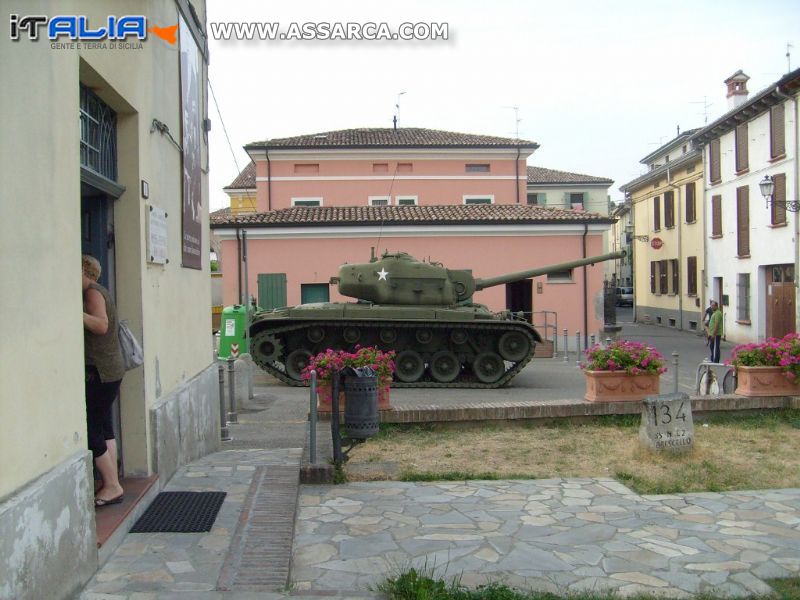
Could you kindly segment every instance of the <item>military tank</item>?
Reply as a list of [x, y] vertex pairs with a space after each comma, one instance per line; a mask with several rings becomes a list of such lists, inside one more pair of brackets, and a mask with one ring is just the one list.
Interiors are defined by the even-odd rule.
[[406, 253], [384, 253], [380, 259], [373, 256], [369, 263], [343, 265], [330, 281], [342, 295], [358, 300], [350, 303], [312, 303], [259, 312], [254, 315], [250, 327], [250, 352], [253, 359], [262, 369], [290, 385], [304, 385], [301, 375], [311, 356], [328, 348], [350, 350], [359, 345], [396, 351], [396, 371], [393, 385], [397, 387], [496, 388], [508, 383], [533, 358], [535, 346], [543, 338], [522, 316], [508, 311], [493, 312], [483, 305], [471, 301], [476, 291], [545, 274], [625, 257], [625, 250], [484, 279], [475, 279], [468, 270], [451, 270], [438, 263], [422, 262]]

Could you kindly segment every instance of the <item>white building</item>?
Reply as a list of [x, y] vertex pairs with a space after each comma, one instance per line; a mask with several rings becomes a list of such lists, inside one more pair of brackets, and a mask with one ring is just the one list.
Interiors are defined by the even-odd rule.
[[[706, 272], [704, 282], [707, 298], [720, 300], [723, 309], [727, 339], [739, 343], [763, 340], [768, 337], [778, 337], [797, 330], [796, 296], [798, 252], [798, 215], [786, 211], [786, 201], [798, 200], [798, 95], [800, 91], [800, 69], [796, 69], [748, 100], [747, 76], [739, 71], [726, 80], [730, 110], [694, 135], [692, 140], [703, 147], [705, 166], [704, 210], [707, 226], [705, 249]], [[767, 204], [759, 186], [767, 175], [774, 184], [774, 202]]]

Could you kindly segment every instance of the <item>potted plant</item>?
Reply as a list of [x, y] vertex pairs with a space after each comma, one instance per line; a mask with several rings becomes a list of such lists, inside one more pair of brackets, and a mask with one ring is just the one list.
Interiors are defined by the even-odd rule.
[[586, 377], [586, 390], [585, 399], [591, 401], [639, 401], [650, 395], [658, 394], [660, 387], [660, 374], [666, 371], [662, 355], [653, 348], [638, 342], [618, 340], [606, 346], [598, 344], [585, 351], [587, 362], [580, 364]]
[[[312, 370], [317, 371], [317, 385], [318, 409], [323, 412], [331, 411], [332, 378], [334, 373], [346, 367], [356, 368], [370, 366], [378, 375], [378, 401], [379, 409], [384, 410], [391, 408], [389, 394], [390, 386], [395, 368], [394, 360], [395, 356], [395, 351], [383, 351], [371, 346], [363, 347], [357, 345], [354, 351], [328, 349], [310, 358], [300, 377], [304, 380], [310, 380]], [[342, 391], [340, 395], [340, 408], [344, 408], [344, 396]]]
[[736, 394], [747, 396], [775, 396], [800, 395], [800, 334], [790, 333], [781, 339], [769, 338], [763, 342], [739, 345], [734, 348], [729, 364], [733, 365], [737, 372], [737, 383]]

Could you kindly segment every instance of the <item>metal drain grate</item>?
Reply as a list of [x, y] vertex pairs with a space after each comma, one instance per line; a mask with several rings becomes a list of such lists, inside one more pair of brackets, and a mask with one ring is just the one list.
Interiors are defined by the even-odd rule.
[[160, 492], [152, 503], [131, 529], [131, 533], [170, 532], [190, 533], [210, 531], [226, 495], [226, 492]]

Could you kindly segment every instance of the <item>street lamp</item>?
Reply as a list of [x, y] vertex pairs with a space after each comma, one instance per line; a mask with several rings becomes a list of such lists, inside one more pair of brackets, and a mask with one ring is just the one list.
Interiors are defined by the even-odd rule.
[[634, 227], [630, 222], [625, 227], [625, 231], [627, 235], [628, 239], [633, 239], [638, 241], [647, 242], [649, 241], [649, 235], [633, 235]]
[[787, 211], [794, 212], [800, 212], [800, 201], [794, 200], [789, 201], [783, 200], [776, 201], [774, 198], [775, 185], [773, 179], [770, 175], [765, 175], [763, 179], [759, 183], [759, 187], [763, 197], [765, 198], [765, 207], [768, 209], [771, 201], [774, 206], [776, 204], [784, 206]]

